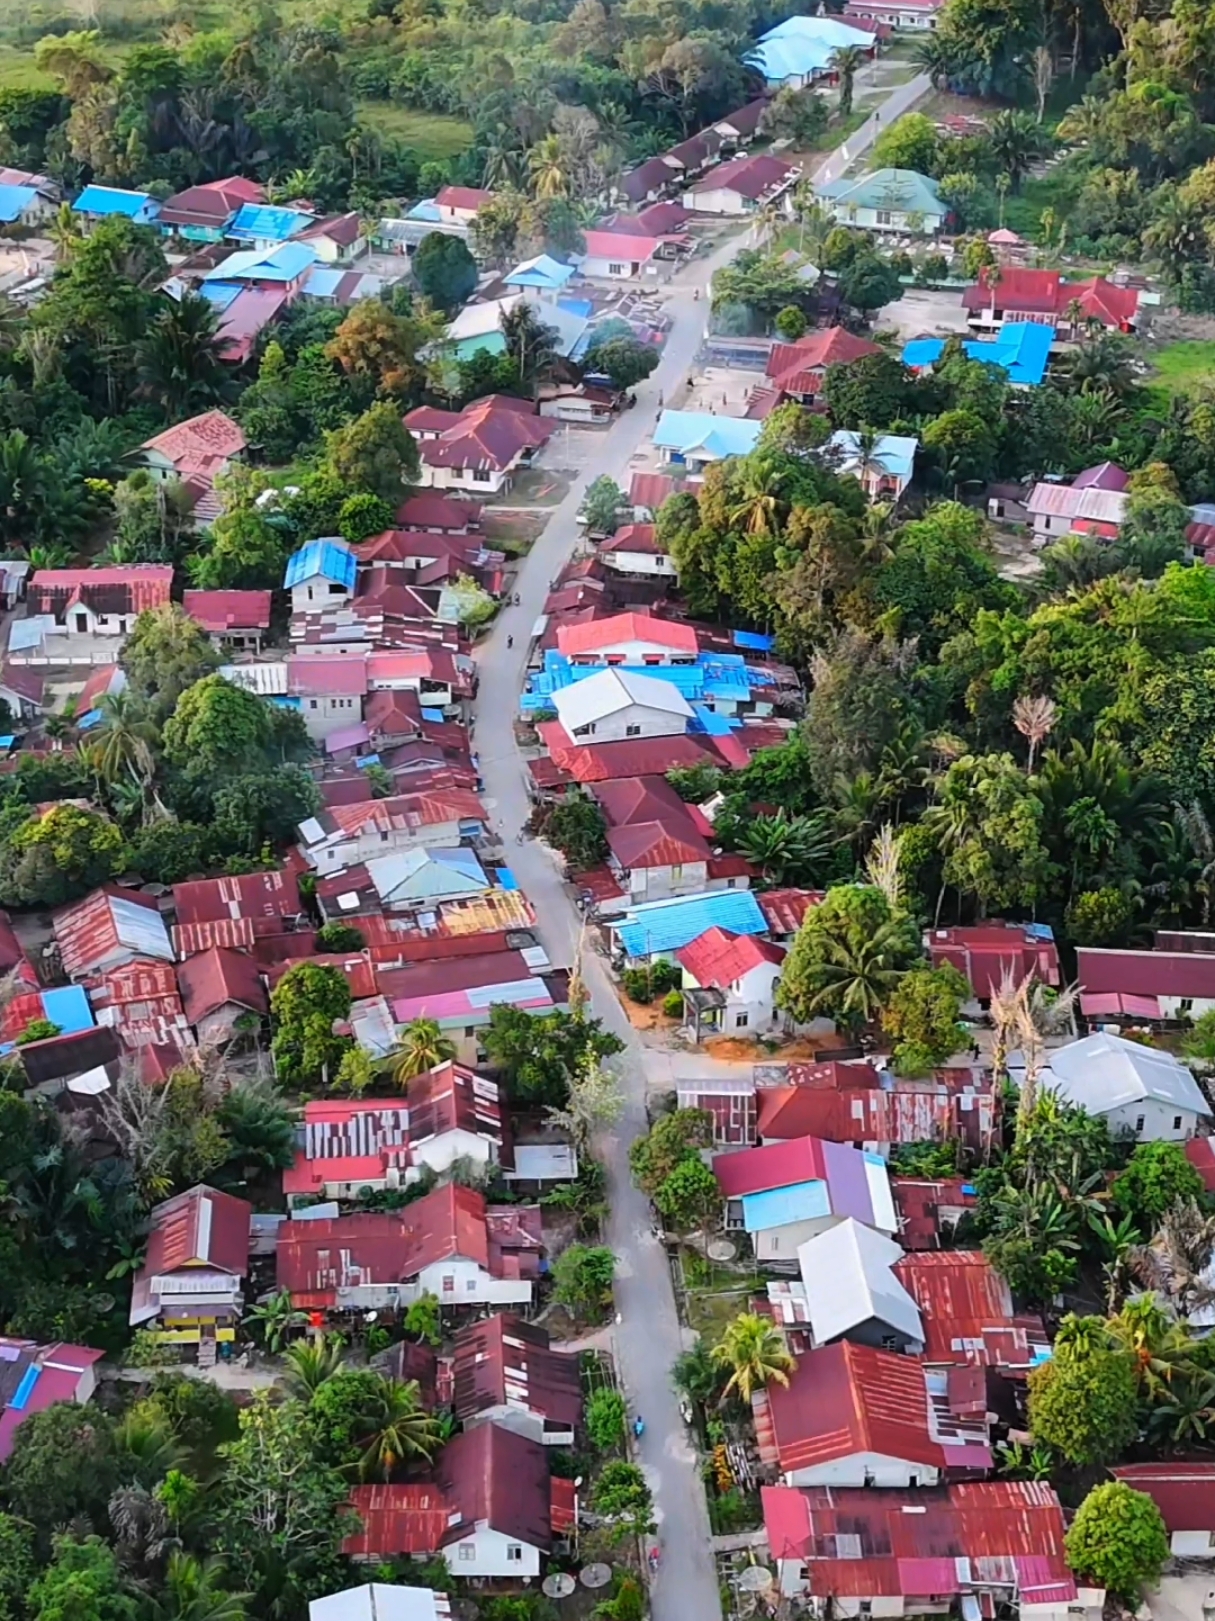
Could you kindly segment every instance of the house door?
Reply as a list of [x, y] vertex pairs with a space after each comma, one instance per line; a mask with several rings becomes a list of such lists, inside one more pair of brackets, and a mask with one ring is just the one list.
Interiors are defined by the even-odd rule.
[[76, 631], [81, 634], [86, 634], [88, 631], [88, 618], [86, 614], [82, 613], [75, 614], [76, 626]]

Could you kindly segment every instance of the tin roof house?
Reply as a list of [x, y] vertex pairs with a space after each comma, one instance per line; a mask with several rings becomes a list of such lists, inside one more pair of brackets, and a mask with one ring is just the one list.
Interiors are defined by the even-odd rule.
[[129, 1321], [134, 1328], [159, 1324], [158, 1331], [173, 1343], [199, 1344], [233, 1340], [243, 1301], [242, 1284], [248, 1270], [252, 1206], [246, 1201], [201, 1184], [155, 1207], [150, 1214], [150, 1231], [145, 1259], [134, 1278]]

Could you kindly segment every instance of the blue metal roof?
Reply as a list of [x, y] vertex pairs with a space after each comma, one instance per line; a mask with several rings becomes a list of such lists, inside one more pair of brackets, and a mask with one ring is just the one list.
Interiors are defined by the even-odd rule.
[[744, 1227], [747, 1232], [762, 1231], [796, 1222], [818, 1219], [832, 1215], [828, 1184], [822, 1180], [811, 1181], [745, 1195], [742, 1199]]
[[200, 294], [222, 314], [245, 289], [239, 283], [224, 281], [204, 282], [199, 285]]
[[411, 207], [404, 217], [410, 220], [438, 223], [442, 220], [441, 210], [433, 199], [422, 199]]
[[23, 185], [0, 185], [0, 222], [12, 223], [18, 220], [25, 209], [38, 198], [38, 192], [35, 187]]
[[288, 559], [283, 587], [290, 589], [310, 578], [320, 576], [351, 591], [355, 582], [357, 566], [355, 555], [340, 541], [332, 539], [318, 539], [308, 543]]
[[308, 296], [318, 298], [328, 298], [333, 296], [343, 278], [348, 273], [344, 270], [317, 264], [309, 273], [305, 281], [303, 290]]
[[659, 448], [668, 448], [686, 456], [695, 451], [702, 451], [707, 456], [717, 458], [748, 455], [755, 447], [764, 424], [757, 420], [719, 416], [706, 412], [663, 410], [653, 435], [653, 444]]
[[238, 211], [226, 229], [225, 235], [235, 240], [284, 242], [313, 222], [313, 216], [301, 211], [261, 204], [245, 204]]
[[41, 1366], [33, 1364], [26, 1369], [16, 1390], [8, 1405], [13, 1411], [23, 1411], [27, 1406], [29, 1399], [42, 1371]]
[[542, 254], [521, 264], [504, 279], [507, 286], [527, 286], [545, 289], [559, 289], [575, 274], [573, 266], [561, 263], [548, 254]]
[[150, 223], [159, 214], [161, 205], [147, 193], [89, 184], [80, 194], [72, 206], [74, 211], [105, 217], [118, 216], [130, 218], [137, 223]]
[[[1036, 322], [1006, 323], [994, 340], [965, 341], [962, 346], [968, 358], [1004, 369], [1011, 383], [1026, 386], [1038, 386], [1045, 375], [1055, 335], [1053, 326]], [[943, 339], [921, 338], [906, 344], [902, 356], [904, 364], [914, 368], [927, 367], [936, 363], [944, 349]]]
[[717, 891], [668, 902], [661, 902], [631, 909], [620, 924], [612, 925], [627, 955], [636, 958], [677, 950], [715, 926], [740, 934], [757, 935], [766, 932], [767, 924], [756, 898], [751, 891]]
[[769, 652], [775, 647], [775, 636], [740, 630], [735, 630], [732, 634], [732, 639], [735, 646], [749, 651]]
[[[618, 666], [622, 672], [667, 681], [692, 705], [707, 698], [719, 703], [746, 703], [755, 689], [769, 686], [773, 679], [770, 672], [747, 665], [741, 654], [701, 654], [693, 664], [658, 666]], [[551, 708], [552, 694], [602, 672], [602, 667], [571, 664], [567, 657], [554, 649], [545, 653], [545, 668], [530, 675], [528, 689], [520, 695], [520, 710], [525, 713]]]
[[697, 732], [712, 736], [720, 736], [728, 734], [732, 728], [730, 720], [725, 716], [707, 708], [705, 704], [695, 703], [693, 707], [695, 720], [689, 727], [689, 732]]

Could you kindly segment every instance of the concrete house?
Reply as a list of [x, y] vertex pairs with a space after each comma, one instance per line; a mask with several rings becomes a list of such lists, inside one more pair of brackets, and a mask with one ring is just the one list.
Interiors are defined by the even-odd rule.
[[438, 191], [433, 200], [442, 222], [468, 225], [474, 220], [481, 207], [495, 200], [495, 194], [491, 190], [449, 184]]
[[696, 631], [688, 625], [656, 618], [646, 613], [633, 611], [580, 624], [559, 626], [557, 636], [557, 650], [577, 665], [620, 665], [651, 666], [694, 664], [699, 653]]
[[509, 489], [515, 473], [529, 465], [557, 428], [553, 420], [540, 417], [531, 401], [492, 394], [471, 404], [459, 413], [423, 405], [405, 415], [405, 425], [417, 440], [420, 460], [419, 484], [430, 488], [485, 495]]
[[[1050, 1052], [1048, 1066], [1039, 1074], [1039, 1085], [1055, 1092], [1063, 1101], [1105, 1119], [1113, 1135], [1129, 1133], [1136, 1142], [1167, 1141], [1183, 1142], [1196, 1134], [1200, 1121], [1211, 1120], [1211, 1110], [1190, 1069], [1170, 1054], [1101, 1031]], [[1024, 1072], [1020, 1054], [1013, 1054], [1008, 1066], [1011, 1078], [1019, 1084]]]
[[644, 578], [677, 579], [677, 570], [674, 560], [657, 540], [655, 526], [651, 523], [632, 523], [622, 526], [611, 538], [597, 545], [596, 554], [613, 573]]
[[631, 671], [607, 668], [554, 693], [552, 700], [561, 724], [574, 742], [605, 742], [683, 734], [695, 715], [690, 704], [670, 682]]
[[897, 29], [918, 32], [935, 31], [945, 0], [847, 0], [842, 15], [846, 21], [852, 20], [862, 25], [875, 23]]
[[774, 1001], [785, 955], [784, 948], [753, 935], [737, 935], [715, 926], [674, 953], [683, 971], [685, 1018], [697, 1045], [709, 1035], [745, 1031], [764, 1035], [783, 1023]]
[[942, 230], [948, 215], [948, 208], [940, 199], [937, 181], [915, 171], [886, 168], [851, 178], [844, 178], [815, 186], [815, 193], [838, 222], [865, 230], [935, 235]]
[[906, 1256], [901, 1244], [851, 1218], [806, 1241], [798, 1249], [800, 1284], [770, 1283], [769, 1298], [788, 1299], [793, 1290], [802, 1309], [789, 1314], [785, 1320], [808, 1326], [815, 1347], [841, 1339], [887, 1351], [916, 1354], [924, 1350], [925, 1332], [918, 1304], [897, 1277], [896, 1267]]
[[351, 548], [339, 538], [310, 541], [288, 560], [283, 587], [290, 592], [292, 613], [298, 613], [346, 601], [354, 591], [357, 569], [357, 560]]
[[[593, 784], [591, 790], [608, 824], [609, 862], [633, 901], [656, 900], [670, 896], [699, 893], [707, 887], [712, 853], [705, 837], [706, 824], [687, 807], [663, 777], [640, 777]], [[621, 908], [628, 903], [622, 896]]]
[[449, 1182], [395, 1213], [351, 1215], [328, 1220], [291, 1220], [280, 1224], [277, 1242], [277, 1279], [301, 1310], [349, 1310], [403, 1309], [427, 1292], [437, 1297], [443, 1306], [530, 1305], [544, 1250], [540, 1206], [488, 1207], [482, 1193]]
[[353, 1560], [381, 1561], [406, 1556], [442, 1556], [455, 1577], [533, 1582], [555, 1541], [575, 1528], [575, 1482], [550, 1476], [547, 1451], [542, 1444], [499, 1424], [489, 1423], [465, 1431], [445, 1446], [428, 1481], [355, 1487], [350, 1500], [363, 1528], [345, 1540], [342, 1551]]
[[388, 798], [328, 807], [299, 825], [299, 848], [309, 866], [322, 875], [395, 851], [419, 847], [447, 848], [483, 836], [486, 814], [474, 791], [453, 787], [397, 794]]
[[164, 605], [170, 600], [173, 570], [169, 565], [133, 565], [72, 569], [38, 570], [29, 577], [27, 592], [29, 618], [12, 624], [9, 645], [14, 662], [100, 663], [113, 661], [113, 651], [100, 658], [97, 641], [127, 636], [140, 612]]
[[1158, 1021], [1196, 1018], [1215, 1006], [1215, 951], [1128, 950], [1081, 947], [1077, 952], [1077, 974], [1081, 987], [1081, 1010], [1088, 1018], [1129, 1017]]
[[785, 200], [798, 176], [798, 169], [780, 158], [765, 153], [737, 157], [708, 171], [684, 193], [684, 206], [695, 212], [731, 216], [752, 214], [776, 206], [785, 207]]

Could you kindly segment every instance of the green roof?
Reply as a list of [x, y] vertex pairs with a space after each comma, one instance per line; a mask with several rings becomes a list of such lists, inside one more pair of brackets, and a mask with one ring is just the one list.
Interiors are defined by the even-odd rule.
[[944, 216], [948, 210], [940, 200], [938, 182], [915, 171], [890, 168], [884, 168], [858, 176], [829, 182], [815, 188], [817, 194], [847, 207]]

